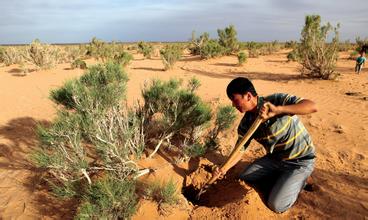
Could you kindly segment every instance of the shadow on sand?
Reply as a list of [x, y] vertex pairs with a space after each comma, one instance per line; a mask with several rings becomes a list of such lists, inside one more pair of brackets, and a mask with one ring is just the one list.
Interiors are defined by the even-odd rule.
[[[46, 126], [50, 124], [49, 122], [44, 120], [40, 121], [34, 119], [30, 117], [22, 117], [20, 118], [12, 119], [5, 125], [0, 127], [0, 137], [6, 140], [5, 145], [4, 143], [0, 144], [0, 170], [6, 171], [17, 170], [24, 170], [24, 173], [31, 173], [21, 184], [30, 192], [32, 196], [30, 201], [40, 214], [45, 217], [56, 218], [64, 218], [71, 219], [76, 209], [75, 201], [66, 201], [52, 197], [48, 192], [49, 190], [43, 178], [45, 171], [36, 167], [31, 161], [30, 156], [34, 150], [36, 150], [38, 144], [36, 132], [36, 126], [41, 125]], [[22, 198], [26, 200], [28, 198]]]

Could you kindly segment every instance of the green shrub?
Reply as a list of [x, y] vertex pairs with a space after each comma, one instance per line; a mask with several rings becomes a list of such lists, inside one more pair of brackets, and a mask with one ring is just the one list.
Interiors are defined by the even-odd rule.
[[[152, 138], [156, 139], [158, 143], [150, 157], [154, 155], [164, 141], [170, 141], [170, 139], [185, 140], [190, 144], [198, 141], [198, 134], [211, 119], [211, 112], [210, 107], [206, 104], [189, 88], [183, 88], [181, 81], [175, 80], [171, 80], [167, 82], [163, 82], [159, 80], [153, 80], [142, 92], [144, 100], [144, 105], [143, 110], [146, 116], [146, 131], [150, 131], [154, 128], [154, 134], [148, 135]], [[159, 115], [161, 117], [154, 117]]]
[[[323, 26], [320, 25], [321, 19], [319, 15], [307, 15], [305, 21], [305, 25], [302, 31], [302, 36], [300, 45], [298, 47], [298, 53], [300, 57], [300, 62], [302, 66], [302, 75], [319, 78], [326, 79], [332, 79], [339, 75], [335, 72], [335, 68], [338, 56], [338, 32], [339, 24], [335, 29], [328, 23]], [[328, 34], [332, 29], [335, 35], [330, 43], [326, 43], [327, 38]]]
[[173, 205], [178, 204], [179, 200], [177, 187], [175, 182], [171, 179], [169, 181], [160, 183], [161, 182], [155, 182], [147, 186], [145, 193], [147, 197], [148, 197], [155, 201], [161, 206], [165, 204]]
[[352, 51], [350, 54], [349, 59], [352, 60], [356, 60], [359, 55], [358, 51], [354, 50], [356, 51]]
[[204, 44], [205, 45], [209, 40], [209, 33], [206, 32], [201, 35], [197, 40], [195, 37], [195, 33], [193, 30], [192, 35], [192, 37], [191, 42], [189, 46], [190, 53], [193, 55], [201, 55], [201, 50]]
[[230, 25], [224, 29], [219, 29], [217, 30], [219, 38], [219, 45], [221, 45], [224, 49], [224, 53], [225, 55], [229, 55], [233, 53], [235, 53], [239, 51], [239, 44], [237, 38], [237, 33], [235, 29], [234, 25]]
[[216, 119], [214, 128], [210, 131], [209, 135], [206, 141], [206, 144], [207, 148], [217, 148], [217, 147], [219, 143], [218, 139], [217, 139], [220, 132], [224, 132], [226, 130], [231, 127], [231, 126], [234, 122], [236, 118], [236, 113], [233, 107], [228, 105], [224, 106], [220, 106], [217, 110]]
[[146, 43], [142, 41], [138, 43], [138, 51], [143, 54], [144, 57], [148, 59], [152, 59], [151, 58], [153, 51], [153, 46]]
[[200, 53], [201, 58], [206, 59], [208, 59], [221, 56], [224, 54], [224, 50], [225, 50], [219, 43], [218, 41], [214, 40], [211, 39], [204, 44], [201, 49], [201, 55]]
[[164, 69], [167, 70], [172, 69], [175, 63], [181, 58], [182, 54], [182, 47], [179, 45], [167, 45], [164, 49], [160, 50], [160, 54], [164, 65]]
[[131, 61], [132, 59], [133, 61], [133, 56], [129, 53], [124, 51], [124, 52], [121, 53], [114, 56], [114, 62], [115, 62], [123, 66], [124, 67], [128, 65]]
[[106, 177], [106, 178], [99, 180], [93, 184], [87, 189], [87, 193], [83, 197], [82, 204], [79, 209], [77, 214], [76, 219], [130, 219], [135, 212], [138, 202], [137, 197], [135, 193], [135, 183], [131, 181], [127, 180], [119, 180], [112, 177]]
[[80, 59], [77, 59], [75, 60], [71, 63], [72, 70], [73, 69], [77, 68], [82, 69], [87, 69], [87, 65], [86, 62]]
[[244, 52], [240, 52], [237, 57], [238, 57], [238, 65], [241, 66], [246, 62], [247, 58], [246, 54]]
[[294, 51], [289, 52], [287, 56], [288, 61], [297, 61], [299, 56], [298, 53], [298, 51], [296, 50], [292, 50]]
[[355, 50], [359, 52], [360, 52], [364, 47], [366, 51], [368, 48], [368, 37], [364, 39], [359, 38], [361, 37], [356, 37], [356, 42], [357, 46]]

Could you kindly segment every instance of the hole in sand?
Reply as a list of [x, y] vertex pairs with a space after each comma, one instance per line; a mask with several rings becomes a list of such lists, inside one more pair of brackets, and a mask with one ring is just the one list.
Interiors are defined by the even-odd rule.
[[221, 207], [229, 203], [233, 203], [243, 199], [249, 190], [245, 187], [244, 183], [236, 178], [237, 175], [230, 172], [224, 179], [218, 180], [213, 184], [209, 186], [205, 192], [201, 195], [199, 200], [197, 200], [197, 196], [199, 192], [210, 179], [212, 176], [211, 165], [207, 164], [201, 164], [198, 169], [194, 172], [187, 176], [182, 189], [182, 193], [186, 199], [194, 205], [200, 206], [213, 207]]

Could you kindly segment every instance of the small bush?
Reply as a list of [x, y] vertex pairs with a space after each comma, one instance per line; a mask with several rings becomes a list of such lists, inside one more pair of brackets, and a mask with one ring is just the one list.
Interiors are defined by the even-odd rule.
[[164, 69], [167, 70], [172, 69], [175, 63], [181, 58], [182, 54], [182, 47], [178, 45], [167, 45], [164, 49], [160, 50], [160, 54], [164, 65]]
[[356, 60], [359, 55], [358, 51], [352, 51], [350, 54], [349, 59], [352, 60]]
[[17, 64], [24, 63], [24, 51], [21, 50], [14, 47], [5, 47], [0, 54], [0, 62], [2, 62], [7, 66], [14, 64]]
[[89, 187], [86, 194], [83, 198], [82, 202], [77, 214], [76, 219], [130, 219], [135, 212], [138, 202], [137, 197], [135, 193], [135, 183], [131, 181], [127, 180], [118, 180], [111, 177], [106, 177], [106, 178], [99, 180]]
[[80, 59], [78, 59], [74, 60], [71, 64], [71, 68], [73, 69], [77, 68], [82, 69], [87, 69], [87, 65], [86, 62]]
[[210, 39], [212, 40], [207, 41], [202, 47], [200, 53], [201, 58], [206, 59], [208, 59], [221, 56], [224, 54], [224, 50], [223, 46], [220, 45], [218, 41], [214, 40]]
[[153, 51], [153, 46], [146, 43], [142, 41], [138, 43], [138, 51], [143, 54], [144, 57], [148, 59], [152, 59], [151, 58]]
[[145, 192], [146, 196], [147, 196], [158, 203], [160, 207], [164, 204], [173, 205], [178, 204], [179, 200], [177, 187], [175, 182], [171, 179], [169, 181], [160, 183], [161, 182], [155, 182], [147, 187], [146, 191]]
[[[335, 68], [338, 56], [338, 32], [339, 24], [335, 29], [328, 23], [323, 26], [320, 25], [321, 19], [319, 15], [310, 15], [305, 18], [305, 25], [302, 31], [302, 36], [300, 45], [298, 47], [298, 55], [300, 55], [300, 60], [302, 67], [302, 75], [319, 78], [326, 79], [334, 79], [338, 75], [335, 71]], [[332, 29], [335, 35], [330, 43], [326, 42], [328, 34]]]
[[246, 62], [247, 58], [246, 54], [244, 52], [240, 52], [237, 57], [238, 57], [238, 65], [241, 66]]
[[58, 63], [59, 63], [61, 51], [60, 49], [54, 46], [43, 44], [37, 39], [36, 38], [29, 46], [26, 50], [25, 57], [25, 59], [36, 66], [41, 69], [48, 69], [52, 68]]
[[217, 147], [219, 143], [218, 139], [217, 139], [220, 132], [222, 132], [231, 127], [231, 126], [234, 122], [236, 118], [236, 113], [233, 107], [231, 106], [225, 105], [227, 106], [220, 106], [217, 110], [215, 125], [215, 126], [210, 132], [207, 140], [206, 141], [206, 146], [209, 148], [217, 148]]
[[209, 40], [209, 33], [206, 32], [201, 35], [197, 40], [195, 37], [195, 33], [193, 30], [192, 35], [192, 37], [191, 42], [189, 46], [190, 53], [193, 55], [201, 55], [201, 51], [204, 44], [205, 45]]
[[288, 61], [297, 61], [299, 56], [298, 55], [298, 51], [296, 50], [292, 50], [294, 51], [289, 52], [287, 56]]
[[131, 61], [133, 58], [133, 57], [130, 53], [123, 51], [123, 52], [114, 56], [114, 62], [115, 62], [123, 66], [124, 67], [128, 65]]
[[[170, 141], [171, 139], [184, 140], [184, 142], [191, 144], [197, 142], [202, 129], [211, 119], [212, 115], [210, 107], [206, 104], [195, 94], [191, 88], [183, 88], [181, 81], [175, 80], [171, 80], [167, 82], [163, 82], [159, 80], [153, 80], [150, 85], [146, 85], [146, 87], [142, 92], [144, 103], [143, 111], [146, 116], [145, 131], [154, 131], [154, 133], [147, 135], [156, 140], [158, 144], [156, 145], [155, 150], [151, 153], [150, 158], [154, 155], [164, 141]], [[153, 117], [158, 115], [161, 117]]]
[[221, 45], [224, 49], [224, 53], [225, 55], [229, 55], [233, 53], [235, 53], [239, 51], [239, 44], [237, 38], [237, 33], [235, 29], [234, 25], [229, 25], [231, 26], [224, 28], [226, 29], [219, 29], [217, 30], [219, 38], [219, 45]]

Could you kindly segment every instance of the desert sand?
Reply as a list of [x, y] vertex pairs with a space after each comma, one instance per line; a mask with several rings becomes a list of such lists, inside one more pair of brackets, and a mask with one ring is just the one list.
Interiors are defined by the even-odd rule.
[[[272, 55], [249, 58], [243, 67], [238, 67], [235, 55], [203, 61], [196, 57], [185, 55], [175, 66], [173, 70], [163, 71], [163, 65], [159, 57], [144, 60], [141, 55], [135, 54], [135, 60], [125, 69], [130, 79], [128, 83], [128, 102], [131, 103], [140, 98], [140, 90], [146, 80], [156, 78], [166, 80], [174, 77], [188, 79], [194, 76], [200, 80], [202, 85], [198, 91], [199, 95], [214, 106], [221, 104], [231, 104], [224, 90], [233, 77], [242, 76], [251, 78], [261, 96], [277, 92], [285, 92], [313, 100], [317, 103], [319, 112], [309, 115], [301, 116], [302, 120], [310, 133], [317, 148], [317, 157], [315, 170], [312, 175], [316, 186], [314, 192], [303, 191], [294, 206], [285, 213], [277, 214], [268, 209], [262, 199], [262, 195], [254, 189], [236, 178], [245, 166], [264, 153], [262, 147], [255, 142], [251, 144], [240, 163], [230, 170], [226, 178], [216, 184], [205, 205], [193, 205], [182, 196], [180, 204], [174, 207], [169, 207], [164, 213], [159, 210], [155, 202], [141, 198], [137, 212], [133, 219], [307, 219], [366, 219], [368, 215], [368, 165], [367, 161], [368, 151], [368, 68], [364, 69], [360, 75], [354, 73], [354, 60], [348, 60], [348, 53], [340, 53], [336, 70], [342, 75], [336, 80], [329, 81], [301, 78], [299, 71], [300, 65], [295, 62], [287, 62], [285, 50]], [[36, 168], [30, 162], [29, 154], [37, 147], [38, 142], [35, 133], [35, 126], [39, 123], [46, 124], [52, 121], [56, 111], [54, 104], [49, 99], [49, 91], [60, 86], [67, 80], [81, 75], [84, 70], [70, 70], [70, 64], [60, 64], [56, 68], [46, 71], [34, 71], [26, 76], [21, 76], [19, 66], [0, 67], [0, 99], [1, 103], [0, 120], [0, 219], [71, 219], [75, 212], [75, 202], [59, 200], [50, 195], [46, 183], [42, 180], [43, 171]], [[141, 161], [140, 166], [158, 169], [152, 175], [142, 177], [141, 181], [150, 181], [156, 179], [174, 179], [180, 191], [186, 177], [205, 160], [176, 163], [163, 151], [152, 159]], [[220, 151], [209, 154], [207, 158], [211, 163], [221, 165], [237, 139], [236, 128], [241, 116], [238, 112], [238, 119], [232, 128], [222, 135]], [[91, 60], [86, 61], [90, 64], [95, 62]]]

